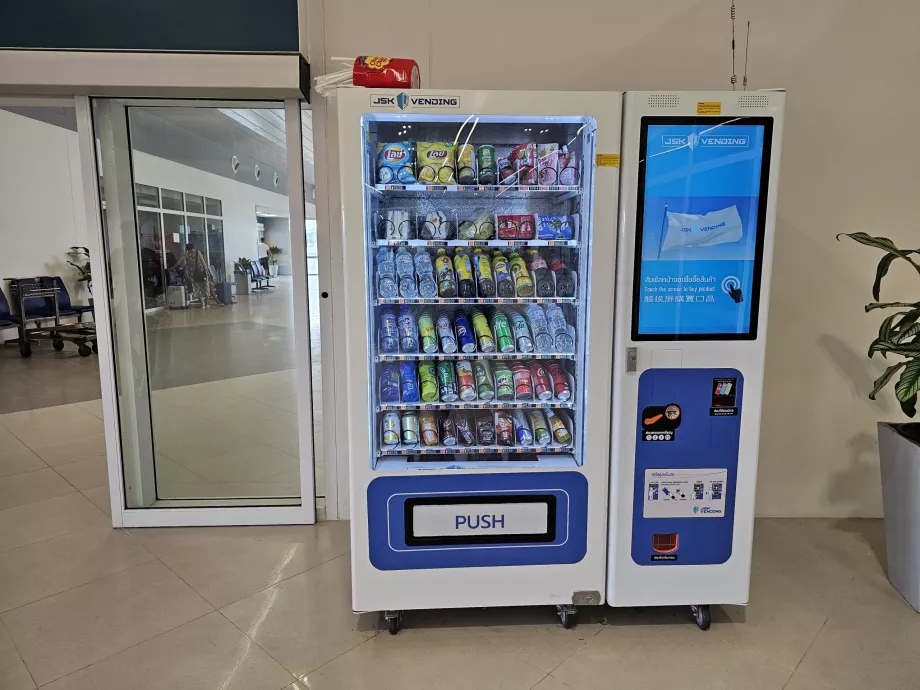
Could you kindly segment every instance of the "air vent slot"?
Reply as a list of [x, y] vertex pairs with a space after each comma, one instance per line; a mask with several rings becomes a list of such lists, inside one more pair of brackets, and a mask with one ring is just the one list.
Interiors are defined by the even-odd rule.
[[738, 97], [738, 101], [737, 103], [739, 108], [764, 108], [769, 106], [770, 102], [769, 96], [761, 94], [762, 95], [743, 95]]
[[653, 108], [676, 108], [679, 104], [679, 96], [675, 94], [651, 94], [648, 98], [648, 105]]

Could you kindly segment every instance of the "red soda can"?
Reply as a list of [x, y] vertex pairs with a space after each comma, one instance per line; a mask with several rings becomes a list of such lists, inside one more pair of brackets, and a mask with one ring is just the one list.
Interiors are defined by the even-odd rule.
[[514, 446], [514, 428], [513, 419], [510, 413], [506, 411], [498, 411], [495, 415], [495, 428], [497, 445], [502, 446]]
[[563, 401], [569, 400], [571, 396], [571, 392], [566, 375], [565, 371], [560, 362], [547, 362], [546, 369], [552, 380], [553, 388], [556, 399]]
[[550, 379], [540, 361], [534, 360], [529, 363], [528, 367], [532, 378], [533, 386], [533, 390], [537, 398], [541, 400], [550, 400], [553, 396]]
[[532, 400], [534, 396], [534, 391], [531, 379], [531, 374], [527, 367], [521, 362], [517, 362], [512, 367], [513, 380], [515, 389], [516, 400]]
[[416, 89], [420, 87], [420, 74], [417, 62], [411, 59], [382, 57], [378, 56], [360, 56], [354, 61], [352, 81], [353, 85], [371, 88], [391, 88]]

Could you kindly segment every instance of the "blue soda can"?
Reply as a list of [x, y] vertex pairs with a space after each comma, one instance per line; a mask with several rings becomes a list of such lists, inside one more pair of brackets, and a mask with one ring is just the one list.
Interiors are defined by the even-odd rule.
[[399, 346], [399, 341], [396, 315], [392, 309], [383, 309], [380, 314], [379, 337], [379, 347], [381, 352], [386, 353], [397, 353]]
[[393, 362], [385, 362], [382, 366], [382, 371], [380, 379], [380, 403], [385, 404], [399, 403], [400, 398], [400, 373], [398, 365]]
[[455, 316], [455, 330], [461, 351], [468, 353], [475, 352], [476, 348], [476, 339], [472, 327], [468, 318], [464, 312], [458, 311]]
[[403, 353], [416, 353], [419, 351], [418, 330], [415, 316], [410, 307], [403, 305], [400, 310], [398, 321], [399, 347]]
[[402, 395], [402, 401], [411, 403], [419, 401], [419, 392], [415, 361], [404, 361], [400, 363], [400, 376]]

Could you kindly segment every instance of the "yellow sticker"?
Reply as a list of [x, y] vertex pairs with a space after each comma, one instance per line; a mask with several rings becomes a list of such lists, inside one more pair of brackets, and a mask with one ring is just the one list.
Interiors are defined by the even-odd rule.
[[720, 115], [722, 103], [719, 101], [702, 101], [697, 103], [697, 115]]
[[620, 154], [616, 153], [612, 154], [597, 153], [595, 159], [597, 167], [619, 167], [620, 161]]

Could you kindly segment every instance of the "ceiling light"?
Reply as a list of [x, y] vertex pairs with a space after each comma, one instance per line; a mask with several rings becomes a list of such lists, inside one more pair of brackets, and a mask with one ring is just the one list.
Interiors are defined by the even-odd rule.
[[256, 163], [253, 170], [255, 179], [258, 181], [260, 179], [261, 175], [261, 171], [260, 166]]

